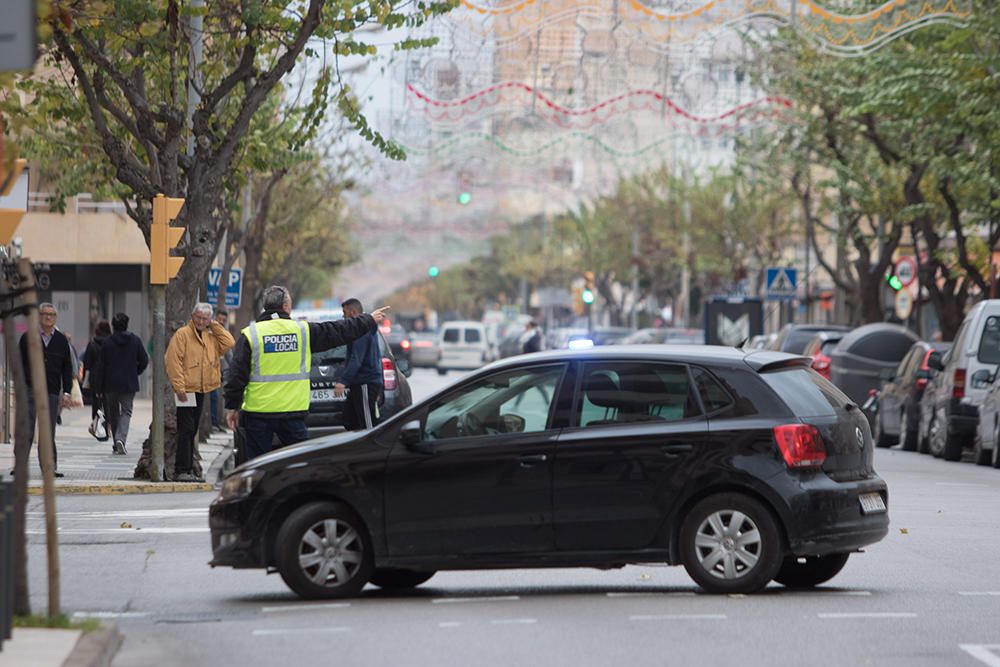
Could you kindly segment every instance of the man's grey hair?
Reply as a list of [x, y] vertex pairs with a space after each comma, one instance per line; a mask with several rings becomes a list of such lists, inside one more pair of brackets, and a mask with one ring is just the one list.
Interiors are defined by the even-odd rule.
[[213, 306], [208, 303], [200, 302], [195, 305], [192, 312], [192, 315], [199, 313], [206, 315], [208, 317], [212, 317], [213, 313]]
[[262, 298], [262, 308], [266, 311], [275, 311], [282, 310], [286, 303], [291, 303], [291, 295], [286, 287], [275, 285], [269, 287], [264, 290]]
[[38, 308], [39, 312], [44, 309], [47, 308], [54, 310], [56, 310], [55, 305], [49, 302], [43, 302], [38, 305]]

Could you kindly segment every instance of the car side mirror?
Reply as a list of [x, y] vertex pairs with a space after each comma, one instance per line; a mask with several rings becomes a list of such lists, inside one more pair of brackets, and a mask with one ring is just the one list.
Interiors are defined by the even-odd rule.
[[409, 360], [404, 359], [396, 360], [396, 367], [405, 377], [409, 378], [412, 373], [412, 368], [410, 364]]
[[975, 389], [980, 389], [987, 388], [992, 382], [993, 378], [991, 372], [986, 369], [981, 369], [973, 374], [971, 380], [971, 386]]
[[945, 369], [942, 362], [942, 357], [940, 352], [935, 351], [931, 353], [928, 357], [927, 362], [927, 366], [932, 369], [936, 371], [941, 371]]
[[433, 455], [434, 451], [433, 445], [429, 443], [423, 442], [423, 432], [421, 424], [419, 420], [413, 420], [404, 424], [400, 432], [400, 441], [409, 449], [419, 452]]

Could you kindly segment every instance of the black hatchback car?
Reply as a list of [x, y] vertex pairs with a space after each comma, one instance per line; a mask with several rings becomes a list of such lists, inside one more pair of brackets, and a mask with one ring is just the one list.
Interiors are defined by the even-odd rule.
[[858, 406], [808, 367], [810, 359], [772, 352], [749, 353], [725, 347], [646, 345], [537, 353], [494, 363], [367, 432], [343, 434], [286, 447], [238, 467], [225, 481], [209, 512], [214, 566], [275, 569], [295, 592], [306, 599], [355, 596], [368, 581], [386, 589], [418, 586], [439, 570], [542, 567], [617, 567], [639, 562], [682, 564], [697, 584], [711, 593], [757, 592], [773, 580], [791, 587], [812, 587], [837, 575], [852, 552], [884, 538], [888, 530], [887, 485], [874, 471], [870, 429]]

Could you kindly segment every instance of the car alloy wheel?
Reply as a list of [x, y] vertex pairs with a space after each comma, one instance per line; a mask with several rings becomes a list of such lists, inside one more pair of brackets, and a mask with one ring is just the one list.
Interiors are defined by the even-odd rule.
[[347, 507], [339, 503], [321, 502], [306, 505], [293, 512], [283, 524], [276, 537], [275, 555], [279, 572], [291, 589], [304, 598], [311, 599], [349, 597], [357, 594], [369, 579], [373, 568], [372, 548], [366, 531], [360, 519]]
[[744, 495], [727, 493], [709, 497], [701, 501], [688, 513], [681, 530], [682, 561], [688, 573], [702, 588], [711, 593], [752, 593], [763, 589], [777, 572], [783, 562], [778, 528], [772, 513], [757, 501]]
[[932, 417], [928, 430], [929, 453], [936, 458], [940, 458], [942, 455], [944, 444], [942, 440], [943, 435], [940, 421], [936, 415]]

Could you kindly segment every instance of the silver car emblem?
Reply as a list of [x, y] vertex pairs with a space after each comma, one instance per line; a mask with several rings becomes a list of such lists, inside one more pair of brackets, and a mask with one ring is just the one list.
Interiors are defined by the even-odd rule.
[[859, 449], [864, 449], [864, 438], [863, 433], [860, 428], [856, 427], [855, 436], [856, 434], [856, 439]]
[[318, 366], [318, 369], [321, 375], [324, 376], [328, 375], [331, 369], [330, 367], [326, 366]]

